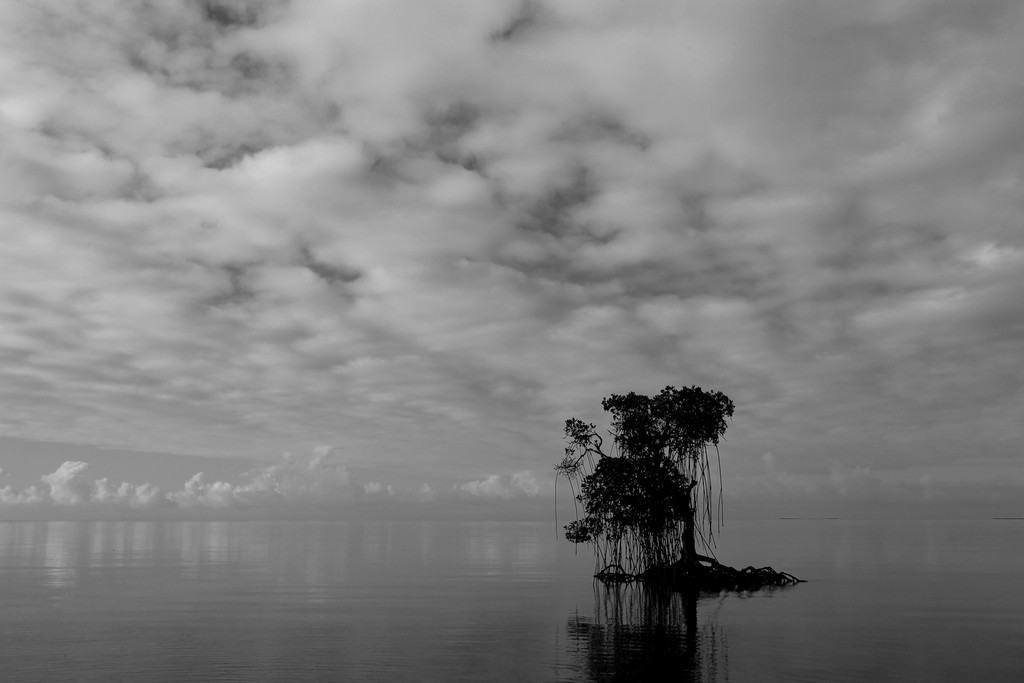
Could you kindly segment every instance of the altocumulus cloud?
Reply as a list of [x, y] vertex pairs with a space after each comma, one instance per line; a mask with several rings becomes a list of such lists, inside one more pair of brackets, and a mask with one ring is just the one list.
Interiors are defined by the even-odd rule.
[[[810, 3], [799, 0], [481, 2], [234, 1], [129, 3], [0, 0], [0, 202], [4, 238], [0, 259], [0, 435], [204, 455], [301, 451], [343, 439], [350, 465], [469, 481], [459, 495], [527, 494], [531, 486], [503, 472], [544, 471], [560, 451], [560, 420], [575, 414], [594, 421], [601, 395], [691, 382], [724, 390], [739, 406], [722, 462], [726, 472], [768, 481], [759, 453], [775, 452], [795, 481], [825, 481], [832, 465], [888, 482], [923, 469], [938, 482], [1012, 474], [1021, 436], [1024, 257], [1022, 180], [1024, 7], [1018, 0]], [[73, 464], [37, 489], [2, 489], [3, 500], [106, 500], [142, 505], [211, 505], [327, 494], [329, 488], [386, 496], [386, 484], [344, 482], [336, 471], [320, 491], [302, 466], [282, 464], [233, 484], [197, 478], [172, 493], [87, 481]], [[851, 495], [875, 495], [865, 482], [845, 487]]]

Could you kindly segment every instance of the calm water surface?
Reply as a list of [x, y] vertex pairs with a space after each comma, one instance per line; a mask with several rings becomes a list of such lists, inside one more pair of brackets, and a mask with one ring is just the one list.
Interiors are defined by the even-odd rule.
[[730, 523], [723, 531], [718, 557], [736, 566], [771, 564], [810, 581], [781, 591], [685, 599], [647, 594], [634, 587], [610, 592], [592, 583], [593, 559], [554, 537], [553, 524], [264, 522], [0, 522], [0, 672], [10, 681], [573, 681], [664, 680], [666, 668], [678, 679], [698, 681], [1024, 681], [1024, 521], [874, 522], [781, 521]]

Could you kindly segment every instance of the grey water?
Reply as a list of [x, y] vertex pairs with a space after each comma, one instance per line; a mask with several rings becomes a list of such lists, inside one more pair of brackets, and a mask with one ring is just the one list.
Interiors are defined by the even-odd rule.
[[729, 523], [721, 532], [717, 556], [733, 566], [770, 564], [809, 581], [785, 590], [688, 598], [650, 594], [633, 585], [610, 590], [592, 582], [593, 558], [555, 537], [554, 523], [244, 522], [0, 522], [0, 672], [9, 681], [630, 681], [674, 679], [696, 681], [1024, 681], [1024, 520], [920, 521], [775, 520]]

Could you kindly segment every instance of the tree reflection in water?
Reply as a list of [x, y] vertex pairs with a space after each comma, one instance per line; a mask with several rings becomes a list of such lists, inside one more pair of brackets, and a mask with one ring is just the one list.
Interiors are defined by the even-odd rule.
[[[717, 599], [690, 594], [652, 590], [639, 583], [607, 584], [595, 581], [595, 606], [593, 619], [578, 615], [570, 619], [567, 625], [568, 641], [575, 648], [580, 667], [589, 681], [663, 681], [667, 679], [698, 682], [728, 681], [728, 653], [725, 635], [715, 617]], [[704, 618], [698, 622], [698, 610]]]

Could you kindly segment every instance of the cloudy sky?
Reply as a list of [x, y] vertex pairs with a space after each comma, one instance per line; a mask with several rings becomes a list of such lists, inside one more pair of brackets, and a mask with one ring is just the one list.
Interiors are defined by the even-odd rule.
[[561, 0], [557, 1], [241, 0], [0, 0], [0, 516], [106, 509], [222, 509], [291, 499], [330, 505], [394, 499], [437, 508], [473, 500], [550, 503], [552, 464], [562, 455], [562, 422], [571, 415], [600, 423], [603, 395], [694, 384], [727, 393], [738, 406], [721, 455], [728, 500], [804, 515], [876, 508], [1022, 512], [1024, 279], [1024, 5], [1017, 0]]

